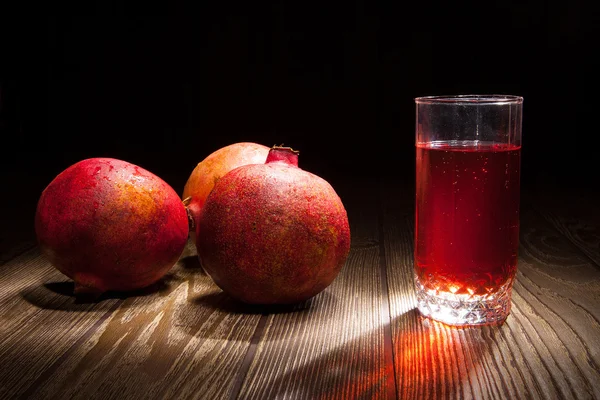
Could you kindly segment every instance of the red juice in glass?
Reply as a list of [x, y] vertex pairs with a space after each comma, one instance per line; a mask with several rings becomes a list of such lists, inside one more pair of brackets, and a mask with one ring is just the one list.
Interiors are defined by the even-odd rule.
[[523, 98], [517, 95], [482, 95], [430, 96], [416, 98], [416, 204], [414, 250], [414, 274], [417, 308], [423, 316], [454, 326], [478, 325], [497, 325], [503, 323], [510, 313], [512, 288], [517, 269], [519, 233], [519, 210], [522, 108]]
[[417, 144], [416, 165], [417, 171], [416, 192], [415, 269], [416, 278], [426, 290], [469, 296], [485, 296], [511, 284], [516, 272], [519, 231], [519, 207], [520, 145], [464, 140], [466, 141], [439, 141]]

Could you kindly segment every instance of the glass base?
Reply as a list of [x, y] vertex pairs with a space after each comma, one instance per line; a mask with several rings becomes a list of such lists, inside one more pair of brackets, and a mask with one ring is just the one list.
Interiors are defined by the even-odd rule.
[[418, 310], [424, 316], [449, 325], [458, 326], [481, 325], [501, 325], [509, 315], [511, 306], [511, 295], [513, 280], [509, 280], [494, 293], [483, 295], [454, 294], [426, 288], [415, 276], [415, 284]]

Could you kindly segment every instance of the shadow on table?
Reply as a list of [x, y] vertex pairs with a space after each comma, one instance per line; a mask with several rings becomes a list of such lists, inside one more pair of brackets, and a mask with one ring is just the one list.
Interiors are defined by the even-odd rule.
[[187, 257], [183, 257], [179, 260], [179, 264], [180, 262], [182, 268], [186, 270], [200, 273], [204, 275], [206, 275], [205, 271], [204, 270], [200, 264], [199, 260], [197, 256], [185, 256]]
[[[299, 312], [310, 309], [313, 301], [312, 299], [293, 305], [261, 305], [249, 304], [239, 301], [223, 292], [219, 292], [200, 295], [190, 300], [193, 305], [205, 307], [213, 310], [217, 310], [237, 314], [258, 314], [262, 315], [279, 314]], [[325, 291], [319, 294], [331, 298], [335, 298], [329, 293]]]
[[[254, 330], [262, 320], [263, 325], [267, 323], [266, 319], [274, 315], [286, 315], [290, 318], [313, 320], [326, 317], [317, 312], [319, 308], [312, 305], [316, 301], [338, 302], [337, 298], [326, 290], [313, 298], [294, 305], [253, 305], [240, 302], [219, 289], [215, 286], [211, 292], [190, 296], [185, 304], [179, 307], [174, 318], [174, 325], [181, 331], [189, 336], [200, 337], [213, 340], [233, 340], [229, 329], [215, 329], [218, 325], [227, 326], [252, 326]], [[325, 324], [326, 320], [319, 322]]]
[[156, 283], [144, 288], [127, 292], [109, 291], [98, 296], [74, 293], [74, 284], [73, 280], [45, 282], [34, 287], [29, 287], [21, 291], [22, 298], [31, 304], [42, 309], [66, 311], [99, 311], [111, 309], [114, 302], [108, 300], [122, 300], [141, 297], [146, 297], [155, 295], [159, 298], [169, 294], [184, 281], [192, 282], [196, 276], [205, 277], [206, 275], [200, 264], [193, 244], [189, 240], [178, 261], [168, 273]]
[[423, 317], [414, 309], [408, 313], [396, 318], [392, 329], [395, 359], [394, 364], [397, 380], [398, 396], [402, 398], [407, 397], [432, 397], [436, 398], [459, 397], [479, 398], [482, 394], [479, 390], [489, 390], [485, 386], [491, 382], [482, 382], [478, 367], [485, 358], [492, 357], [492, 348], [496, 345], [495, 337], [500, 327], [487, 326], [481, 327], [453, 327]]
[[21, 297], [29, 303], [39, 308], [50, 310], [71, 311], [75, 312], [80, 311], [102, 311], [112, 309], [114, 302], [109, 300], [124, 300], [130, 298], [144, 297], [156, 295], [160, 297], [167, 295], [175, 289], [183, 280], [181, 276], [173, 272], [169, 272], [159, 281], [145, 288], [126, 292], [114, 291], [108, 291], [98, 296], [85, 294], [74, 294], [74, 281], [58, 281], [48, 282], [24, 289], [21, 293]]
[[[503, 327], [454, 328], [421, 317], [415, 308], [393, 319], [392, 334], [394, 362], [393, 368], [385, 363], [385, 351], [383, 347], [374, 347], [381, 343], [381, 332], [372, 331], [342, 345], [337, 348], [295, 368], [289, 368], [281, 375], [265, 372], [264, 376], [273, 376], [261, 386], [270, 388], [270, 394], [276, 397], [332, 398], [343, 394], [349, 398], [373, 398], [386, 397], [388, 383], [395, 381], [396, 398], [425, 398], [478, 397], [478, 386], [487, 391], [476, 371], [483, 357], [491, 357], [496, 330]], [[293, 350], [299, 354], [298, 359], [302, 359], [303, 349]], [[395, 375], [390, 381], [384, 371]]]

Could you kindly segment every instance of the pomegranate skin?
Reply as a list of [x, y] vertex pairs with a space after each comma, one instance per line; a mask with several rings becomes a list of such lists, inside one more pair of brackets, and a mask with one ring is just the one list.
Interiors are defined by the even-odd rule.
[[219, 180], [207, 199], [196, 227], [196, 244], [200, 261], [204, 269], [223, 291], [243, 302], [254, 304], [292, 304], [306, 300], [318, 294], [332, 283], [344, 265], [350, 249], [350, 231], [346, 211], [341, 200], [331, 185], [320, 177], [297, 167], [297, 154], [288, 148], [274, 147], [270, 152], [266, 163], [242, 166], [231, 171]]
[[89, 158], [73, 164], [62, 172], [44, 189], [38, 202], [35, 219], [35, 231], [41, 251], [60, 272], [74, 280], [76, 292], [101, 293], [109, 290], [128, 291], [146, 287], [162, 278], [177, 261], [183, 250], [188, 237], [188, 223], [186, 210], [177, 193], [161, 178], [142, 168], [125, 161], [109, 158]]
[[[197, 225], [199, 214], [209, 194], [218, 180], [231, 170], [243, 165], [252, 164], [264, 164], [270, 149], [266, 146], [257, 143], [249, 142], [238, 142], [221, 148], [215, 151], [202, 160], [193, 170], [184, 187], [182, 199], [191, 198], [187, 206], [195, 225]], [[193, 235], [193, 231], [189, 232]]]

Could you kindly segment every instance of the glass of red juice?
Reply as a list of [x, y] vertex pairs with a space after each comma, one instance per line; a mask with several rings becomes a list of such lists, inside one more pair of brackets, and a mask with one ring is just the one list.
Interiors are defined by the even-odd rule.
[[457, 95], [453, 96], [429, 96], [416, 98], [416, 207], [414, 247], [414, 275], [418, 309], [422, 315], [449, 325], [461, 326], [502, 324], [510, 313], [512, 288], [516, 273], [519, 236], [520, 170], [521, 149], [522, 97], [509, 95]]

